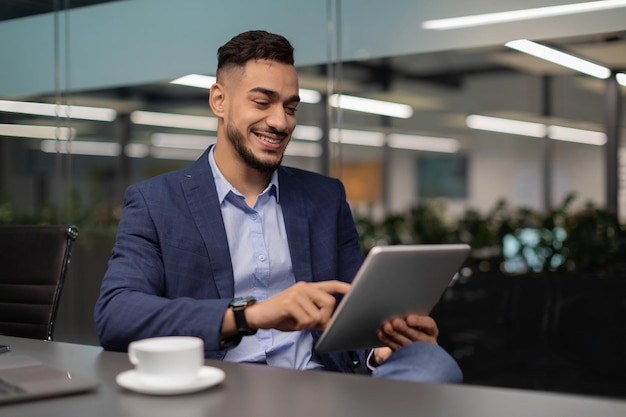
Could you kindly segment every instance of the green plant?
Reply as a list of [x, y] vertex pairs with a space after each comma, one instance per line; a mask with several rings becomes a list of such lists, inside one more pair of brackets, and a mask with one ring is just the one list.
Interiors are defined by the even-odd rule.
[[600, 268], [604, 270], [620, 268], [626, 259], [625, 232], [616, 214], [588, 203], [582, 211], [572, 212], [571, 206], [576, 197], [575, 193], [568, 194], [559, 206], [547, 212], [542, 212], [523, 207], [511, 208], [503, 198], [497, 202], [494, 207], [484, 214], [473, 208], [468, 209], [457, 219], [451, 222], [446, 215], [444, 206], [441, 202], [420, 204], [402, 213], [394, 213], [376, 221], [368, 215], [355, 218], [361, 238], [362, 248], [367, 252], [375, 245], [444, 243], [465, 242], [473, 248], [469, 264], [484, 270], [490, 269], [521, 272], [549, 272], [563, 270]]
[[99, 241], [106, 241], [107, 245], [114, 238], [121, 215], [122, 207], [97, 201], [85, 205], [78, 193], [74, 191], [60, 204], [46, 203], [38, 210], [34, 212], [28, 211], [17, 206], [9, 196], [3, 196], [0, 200], [0, 224], [73, 224], [78, 226], [80, 233], [80, 237], [76, 244], [86, 248], [95, 245]]

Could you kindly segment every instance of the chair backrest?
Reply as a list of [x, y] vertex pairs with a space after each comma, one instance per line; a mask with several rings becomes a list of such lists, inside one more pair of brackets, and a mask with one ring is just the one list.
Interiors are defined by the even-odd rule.
[[5, 335], [47, 340], [52, 340], [56, 314], [65, 276], [70, 260], [72, 243], [78, 236], [77, 226], [51, 225], [12, 225], [10, 226], [0, 226], [0, 335]]

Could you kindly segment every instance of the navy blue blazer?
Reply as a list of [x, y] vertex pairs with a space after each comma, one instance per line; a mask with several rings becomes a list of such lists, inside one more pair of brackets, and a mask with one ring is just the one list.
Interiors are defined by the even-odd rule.
[[[164, 174], [131, 186], [126, 190], [124, 211], [118, 227], [116, 240], [95, 308], [95, 323], [102, 347], [111, 350], [125, 350], [131, 341], [143, 338], [170, 335], [200, 336], [205, 342], [205, 357], [222, 359], [226, 352], [220, 345], [220, 328], [223, 316], [234, 294], [234, 280], [229, 249], [207, 151], [189, 168]], [[280, 198], [295, 277], [299, 281], [319, 281], [333, 279], [351, 282], [364, 258], [343, 185], [339, 180], [294, 168], [280, 167], [278, 171], [280, 187]], [[322, 354], [314, 352], [315, 356], [327, 369], [349, 372], [352, 368], [352, 357], [347, 353]], [[359, 359], [364, 362], [364, 352], [358, 352]], [[314, 340], [319, 337], [320, 332], [314, 331]]]

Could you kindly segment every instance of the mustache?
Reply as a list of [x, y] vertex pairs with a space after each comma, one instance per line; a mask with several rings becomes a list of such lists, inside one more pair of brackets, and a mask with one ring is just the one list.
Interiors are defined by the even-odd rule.
[[274, 128], [269, 127], [265, 127], [265, 128], [254, 130], [258, 133], [267, 133], [278, 136], [282, 138], [286, 137], [291, 133], [287, 130], [282, 131]]

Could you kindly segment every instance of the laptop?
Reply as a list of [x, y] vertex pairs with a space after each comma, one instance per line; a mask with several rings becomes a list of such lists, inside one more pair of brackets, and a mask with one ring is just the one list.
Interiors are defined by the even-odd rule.
[[371, 249], [353, 281], [353, 287], [340, 301], [327, 327], [316, 344], [317, 351], [335, 351], [372, 348], [382, 345], [377, 336], [377, 331], [383, 322], [393, 316], [400, 316], [412, 312], [428, 315], [438, 302], [471, 251], [469, 244], [437, 244], [435, 245], [404, 245], [378, 246]]
[[66, 371], [51, 367], [31, 357], [22, 355], [15, 355], [9, 353], [0, 355], [0, 404], [4, 404], [74, 394], [91, 391], [99, 386], [99, 382], [73, 375]]

